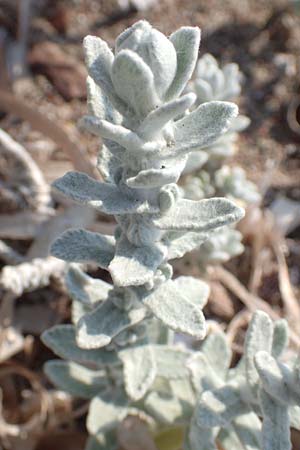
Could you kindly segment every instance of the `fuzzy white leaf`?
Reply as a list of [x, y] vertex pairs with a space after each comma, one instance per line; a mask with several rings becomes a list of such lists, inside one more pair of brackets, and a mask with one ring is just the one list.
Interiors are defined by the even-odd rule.
[[121, 214], [138, 212], [141, 213], [145, 211], [152, 212], [156, 212], [159, 208], [151, 207], [147, 201], [140, 200], [137, 198], [130, 198], [123, 192], [114, 185], [107, 183], [101, 183], [93, 179], [84, 173], [76, 172], [68, 172], [62, 177], [56, 180], [53, 184], [54, 187], [62, 193], [77, 202], [88, 205], [107, 214]]
[[92, 349], [104, 347], [110, 343], [115, 336], [130, 327], [140, 322], [145, 318], [146, 314], [145, 308], [139, 308], [126, 311], [115, 306], [113, 302], [109, 299], [91, 312], [82, 317], [78, 323], [77, 328], [77, 344], [84, 349]]
[[273, 337], [272, 348], [272, 357], [273, 355], [275, 359], [276, 358], [280, 357], [286, 348], [288, 344], [289, 336], [289, 331], [287, 321], [284, 319], [280, 319], [275, 322], [274, 327]]
[[260, 450], [262, 445], [261, 438], [261, 422], [257, 415], [253, 412], [249, 412], [249, 413], [241, 415], [235, 419], [233, 423], [233, 427], [237, 435], [245, 450]]
[[177, 54], [177, 70], [173, 81], [165, 97], [166, 100], [171, 99], [180, 95], [191, 76], [194, 70], [197, 59], [200, 42], [200, 29], [196, 27], [182, 27], [170, 36], [170, 40], [174, 46]]
[[223, 374], [220, 374], [215, 371], [211, 365], [206, 355], [201, 352], [195, 352], [188, 360], [186, 365], [191, 375], [191, 379], [195, 390], [200, 394], [204, 391], [209, 390], [214, 390], [222, 386], [224, 382], [222, 378]]
[[197, 232], [186, 232], [188, 233], [172, 231], [166, 233], [163, 238], [163, 242], [164, 241], [168, 247], [168, 259], [180, 258], [186, 253], [193, 250], [197, 248], [207, 240], [209, 236], [209, 232], [205, 233]]
[[225, 333], [217, 332], [208, 335], [201, 347], [201, 351], [206, 357], [209, 363], [216, 374], [220, 377], [224, 379], [226, 375], [229, 368], [232, 356], [232, 353], [227, 341]]
[[233, 223], [241, 219], [244, 215], [244, 210], [236, 206], [234, 203], [227, 199], [223, 198], [214, 198], [197, 201], [182, 199], [178, 200], [174, 208], [170, 210], [163, 216], [153, 220], [154, 225], [160, 229], [173, 230], [181, 230], [206, 232], [219, 227]]
[[76, 338], [75, 327], [72, 325], [57, 325], [42, 333], [42, 340], [46, 346], [48, 346], [54, 353], [62, 358], [74, 360], [78, 362], [95, 365], [100, 367], [108, 365], [115, 365], [121, 363], [116, 353], [116, 352], [103, 349], [94, 349], [88, 350], [79, 348], [76, 342]]
[[72, 229], [66, 231], [59, 237], [53, 243], [50, 250], [52, 255], [67, 262], [90, 263], [94, 263], [103, 268], [107, 268], [114, 256], [115, 250], [115, 238], [112, 236], [104, 235], [92, 232], [82, 229]]
[[48, 361], [45, 365], [45, 372], [48, 377], [55, 386], [70, 393], [73, 396], [85, 398], [92, 398], [107, 387], [107, 379], [105, 371], [93, 371], [73, 362], [57, 360]]
[[144, 397], [144, 396], [153, 383], [156, 376], [156, 364], [151, 346], [140, 346], [133, 348], [129, 348], [120, 352], [119, 356], [123, 363], [124, 378], [126, 391], [130, 398], [135, 401], [139, 400]]
[[141, 300], [151, 311], [159, 319], [166, 325], [172, 329], [192, 336], [198, 339], [203, 339], [206, 333], [205, 320], [200, 307], [198, 307], [184, 296], [178, 290], [175, 283], [173, 281], [169, 281], [160, 286], [154, 291]]
[[207, 302], [210, 290], [208, 284], [200, 280], [193, 277], [185, 276], [180, 276], [173, 281], [175, 287], [181, 295], [186, 296], [186, 298], [197, 306], [202, 309]]
[[66, 284], [68, 291], [72, 298], [72, 299], [87, 305], [91, 306], [99, 302], [105, 301], [108, 297], [109, 293], [114, 287], [100, 279], [96, 279], [91, 277], [87, 275], [78, 267], [74, 264], [72, 264], [69, 269], [66, 276]]
[[164, 251], [156, 246], [148, 246], [138, 247], [129, 242], [124, 234], [118, 241], [115, 255], [110, 263], [109, 270], [115, 285], [118, 286], [127, 286], [142, 285], [152, 280], [155, 272], [160, 264], [163, 262], [165, 255]]
[[190, 152], [197, 149], [203, 148], [211, 144], [222, 134], [227, 131], [230, 125], [230, 121], [238, 115], [238, 109], [235, 104], [228, 102], [213, 102], [205, 103], [201, 105], [194, 111], [175, 123], [174, 138], [176, 147], [172, 148], [172, 154], [177, 155]]
[[152, 347], [155, 361], [157, 368], [157, 376], [159, 376], [168, 379], [174, 379], [183, 378], [187, 377], [188, 373], [185, 363], [192, 353], [183, 349], [169, 346], [161, 345], [153, 345]]
[[260, 395], [260, 402], [263, 415], [262, 438], [262, 444], [263, 450], [291, 450], [289, 419], [287, 406], [281, 405], [262, 389]]

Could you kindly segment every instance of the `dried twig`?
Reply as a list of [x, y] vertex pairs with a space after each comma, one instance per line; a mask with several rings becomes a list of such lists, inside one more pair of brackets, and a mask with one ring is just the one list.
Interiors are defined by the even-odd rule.
[[0, 227], [0, 238], [19, 239], [31, 239], [35, 237], [40, 228], [41, 224], [45, 222], [49, 217], [52, 213], [51, 211], [45, 212], [41, 212], [25, 211], [20, 213], [12, 214], [1, 214]]
[[9, 264], [13, 265], [18, 264], [24, 261], [24, 257], [2, 240], [0, 240], [0, 259], [7, 264]]
[[29, 191], [27, 197], [30, 197], [30, 203], [36, 211], [40, 211], [47, 210], [51, 203], [50, 189], [43, 176], [39, 168], [24, 147], [11, 138], [6, 132], [0, 129], [0, 152], [4, 154], [8, 159], [13, 159], [14, 163], [12, 168], [15, 173], [10, 173], [10, 183], [14, 182], [15, 183], [19, 181], [20, 184], [26, 184]]
[[15, 115], [29, 122], [33, 128], [39, 131], [57, 143], [62, 148], [73, 163], [75, 169], [86, 173], [92, 176], [96, 177], [97, 175], [93, 166], [90, 162], [84, 150], [79, 145], [77, 140], [68, 133], [63, 130], [63, 128], [55, 123], [43, 114], [38, 111], [36, 107], [29, 106], [22, 100], [16, 97], [12, 94], [1, 89], [0, 92], [0, 100], [1, 110]]
[[25, 262], [15, 266], [7, 266], [3, 268], [0, 277], [0, 287], [5, 290], [12, 293], [17, 296], [19, 296], [24, 292], [30, 292], [36, 289], [47, 286], [50, 282], [50, 277], [61, 277], [63, 274], [66, 267], [66, 263], [50, 256], [44, 259], [36, 258], [29, 262]]

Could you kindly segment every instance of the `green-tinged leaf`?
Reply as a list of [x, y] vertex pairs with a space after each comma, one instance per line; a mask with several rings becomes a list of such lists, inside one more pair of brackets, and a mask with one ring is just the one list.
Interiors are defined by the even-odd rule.
[[245, 363], [247, 380], [254, 393], [256, 393], [257, 385], [259, 380], [259, 376], [255, 366], [254, 357], [260, 351], [265, 351], [271, 354], [273, 338], [273, 323], [267, 314], [262, 311], [256, 311], [254, 314], [248, 327], [245, 342]]
[[155, 362], [156, 360], [157, 371], [157, 375], [161, 377], [165, 378], [169, 380], [172, 379], [184, 378], [188, 376], [188, 371], [185, 364], [191, 353], [190, 351], [183, 349], [179, 347], [163, 345], [154, 345], [152, 346]]
[[108, 183], [102, 183], [97, 181], [85, 174], [80, 172], [68, 172], [63, 177], [59, 178], [53, 183], [53, 187], [55, 188], [63, 194], [77, 202], [85, 204], [94, 208], [107, 214], [120, 214], [141, 213], [145, 211], [150, 212], [157, 212], [158, 208], [150, 206], [148, 202], [143, 200], [139, 200], [137, 197], [131, 198], [126, 195], [124, 191], [120, 190], [116, 185]]
[[53, 360], [47, 362], [44, 367], [45, 372], [51, 382], [59, 388], [68, 392], [73, 396], [85, 398], [92, 398], [100, 392], [107, 388], [108, 384], [107, 376], [105, 371], [94, 371], [76, 363], [68, 361]]
[[172, 150], [172, 155], [178, 155], [191, 152], [193, 150], [203, 148], [211, 144], [229, 128], [231, 120], [237, 116], [238, 112], [238, 108], [234, 103], [213, 101], [201, 105], [194, 111], [176, 122], [175, 130], [174, 134], [175, 146]]
[[223, 386], [220, 388], [213, 391], [205, 391], [200, 398], [200, 400], [196, 408], [196, 415], [199, 426], [208, 428], [218, 426], [226, 426], [236, 417], [249, 411], [249, 406], [244, 403], [240, 395], [240, 391], [241, 379], [236, 379]]
[[213, 229], [236, 222], [244, 216], [244, 210], [229, 200], [224, 198], [213, 198], [197, 201], [182, 199], [178, 200], [175, 206], [169, 210], [166, 214], [153, 220], [153, 224], [160, 229], [171, 230], [182, 230], [203, 232], [207, 232]]
[[148, 394], [144, 402], [144, 406], [147, 412], [151, 415], [158, 421], [163, 424], [168, 424], [172, 425], [182, 417], [182, 406], [180, 401], [171, 395], [164, 395], [154, 391]]
[[84, 349], [92, 349], [104, 347], [110, 343], [114, 337], [123, 331], [142, 321], [146, 315], [146, 309], [141, 307], [127, 311], [116, 307], [113, 302], [109, 299], [91, 312], [81, 318], [77, 326], [77, 344]]
[[140, 56], [130, 50], [121, 50], [116, 57], [112, 66], [111, 76], [115, 90], [120, 98], [133, 109], [138, 116], [144, 117], [155, 108], [159, 100], [155, 90], [153, 73], [149, 67]]
[[82, 229], [72, 229], [66, 231], [59, 237], [53, 243], [50, 250], [52, 255], [67, 262], [90, 263], [94, 263], [103, 268], [107, 268], [114, 255], [115, 247], [115, 240], [113, 236], [108, 236], [92, 232]]
[[272, 346], [272, 355], [276, 358], [280, 357], [286, 348], [288, 344], [289, 336], [289, 331], [287, 321], [284, 319], [280, 319], [275, 322], [274, 325], [273, 339]]
[[96, 279], [89, 276], [83, 272], [80, 268], [74, 264], [69, 267], [66, 277], [66, 285], [69, 293], [72, 299], [87, 305], [91, 306], [99, 302], [105, 301], [108, 297], [109, 293], [114, 287], [100, 279]]
[[263, 450], [291, 450], [290, 432], [289, 415], [287, 406], [280, 404], [275, 400], [266, 392], [262, 389], [260, 393], [260, 404], [263, 415], [262, 438], [262, 446]]
[[50, 347], [53, 352], [62, 358], [74, 360], [78, 362], [89, 364], [95, 364], [96, 366], [115, 365], [121, 363], [115, 351], [108, 351], [104, 349], [97, 349], [87, 350], [79, 348], [76, 342], [75, 329], [74, 325], [56, 325], [43, 333], [42, 338], [43, 341], [46, 346]]
[[155, 438], [155, 442], [158, 449], [161, 450], [179, 450], [182, 448], [182, 444], [184, 435], [184, 431], [183, 427], [179, 426], [175, 427], [170, 426], [165, 429], [157, 434]]
[[201, 347], [201, 351], [206, 357], [209, 363], [216, 374], [220, 378], [224, 379], [226, 375], [229, 368], [232, 356], [232, 352], [230, 347], [228, 344], [227, 339], [225, 333], [220, 332], [209, 334], [203, 343]]
[[261, 438], [261, 422], [257, 415], [253, 412], [249, 412], [249, 413], [241, 415], [234, 420], [233, 424], [233, 428], [237, 435], [245, 450], [260, 450], [262, 445]]
[[200, 29], [196, 27], [182, 27], [178, 30], [170, 35], [170, 40], [175, 48], [177, 55], [177, 70], [174, 79], [165, 96], [166, 100], [171, 99], [180, 95], [191, 76], [194, 70], [197, 59], [200, 40]]
[[129, 286], [142, 285], [152, 280], [155, 272], [160, 264], [164, 261], [165, 253], [162, 247], [154, 246], [136, 246], [130, 242], [128, 240], [124, 234], [118, 241], [115, 255], [109, 266], [109, 270], [115, 285], [120, 286]]
[[156, 376], [156, 362], [154, 356], [153, 351], [151, 346], [138, 346], [140, 347], [129, 348], [120, 352], [119, 355], [123, 363], [123, 368], [125, 387], [127, 393], [131, 399], [135, 401], [139, 400], [144, 396], [151, 386]]
[[87, 428], [90, 434], [95, 435], [99, 435], [100, 432], [106, 432], [111, 430], [115, 430], [117, 425], [126, 417], [128, 409], [128, 401], [125, 393], [122, 388], [115, 387], [113, 390], [109, 390], [104, 394], [100, 394], [93, 398], [91, 402], [87, 419]]
[[268, 394], [284, 405], [300, 404], [300, 383], [298, 382], [295, 374], [288, 366], [277, 361], [271, 355], [264, 351], [260, 351], [255, 356], [255, 365], [264, 389]]
[[203, 339], [206, 333], [205, 320], [202, 312], [200, 306], [198, 307], [184, 296], [178, 290], [176, 284], [172, 281], [168, 281], [160, 286], [154, 291], [142, 299], [143, 304], [147, 306], [155, 316], [161, 320], [166, 325], [172, 329], [192, 336], [198, 339]]

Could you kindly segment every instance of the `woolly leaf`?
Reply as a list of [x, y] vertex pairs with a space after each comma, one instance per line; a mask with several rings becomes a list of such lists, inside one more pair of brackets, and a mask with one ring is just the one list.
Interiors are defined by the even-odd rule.
[[213, 429], [202, 428], [197, 424], [196, 417], [194, 414], [191, 419], [189, 428], [187, 432], [186, 441], [184, 446], [185, 450], [217, 450], [215, 443], [215, 439], [217, 435], [218, 429], [211, 430]]
[[129, 242], [124, 234], [118, 241], [115, 255], [109, 266], [109, 270], [115, 285], [120, 286], [128, 286], [141, 285], [152, 280], [155, 272], [164, 259], [164, 253], [158, 246], [138, 247]]
[[172, 154], [177, 155], [185, 153], [208, 146], [230, 127], [230, 121], [238, 115], [238, 109], [235, 104], [227, 102], [214, 102], [201, 104], [196, 110], [176, 122], [174, 133], [175, 146], [172, 150]]
[[241, 219], [244, 215], [244, 210], [236, 206], [234, 203], [227, 199], [223, 198], [213, 198], [197, 201], [180, 199], [172, 209], [166, 214], [153, 220], [153, 224], [160, 229], [171, 230], [181, 230], [205, 232], [226, 225], [233, 223]]
[[165, 96], [166, 100], [173, 98], [180, 95], [191, 76], [194, 70], [198, 54], [198, 51], [200, 43], [200, 29], [196, 27], [181, 27], [180, 29], [170, 35], [170, 40], [174, 46], [177, 54], [177, 69], [175, 77]]
[[218, 426], [226, 426], [236, 417], [249, 411], [249, 408], [243, 401], [240, 396], [240, 385], [239, 381], [235, 380], [214, 391], [204, 391], [196, 408], [197, 420], [199, 426], [208, 428]]
[[173, 282], [175, 286], [182, 295], [187, 297], [189, 301], [193, 303], [197, 306], [202, 309], [207, 302], [210, 290], [208, 284], [200, 280], [193, 277], [185, 276], [181, 276], [176, 278]]
[[[222, 445], [222, 449], [227, 450], [244, 450], [244, 448], [242, 444], [238, 438], [232, 426], [227, 426], [229, 427], [224, 428], [223, 427], [218, 435], [218, 440], [221, 444]], [[259, 450], [261, 449], [256, 449]]]
[[256, 369], [254, 359], [255, 355], [260, 351], [266, 351], [267, 353], [271, 353], [273, 337], [273, 323], [267, 314], [262, 311], [256, 311], [253, 316], [248, 328], [245, 341], [245, 361], [247, 381], [252, 389], [256, 392], [257, 384], [259, 380], [259, 375]]
[[99, 302], [106, 300], [110, 292], [114, 287], [100, 279], [96, 279], [88, 276], [82, 271], [74, 264], [69, 267], [66, 277], [66, 284], [68, 291], [72, 298], [72, 299], [87, 305], [91, 306]]
[[126, 180], [126, 183], [129, 187], [139, 189], [150, 188], [162, 186], [166, 184], [176, 182], [180, 173], [177, 166], [172, 166], [168, 168], [154, 169], [149, 169], [140, 171], [137, 175]]
[[140, 322], [145, 318], [146, 314], [145, 308], [141, 308], [133, 309], [128, 311], [122, 310], [115, 306], [113, 302], [109, 299], [91, 312], [82, 317], [78, 323], [77, 328], [77, 344], [84, 349], [92, 349], [104, 347], [110, 343], [112, 339], [124, 330]]
[[260, 450], [262, 445], [261, 438], [261, 422], [257, 415], [253, 412], [249, 412], [249, 413], [241, 415], [235, 418], [233, 423], [233, 427], [237, 435], [245, 450]]
[[42, 333], [42, 340], [46, 346], [50, 347], [54, 353], [62, 358], [75, 360], [75, 361], [88, 364], [94, 364], [98, 366], [113, 365], [120, 363], [120, 361], [117, 355], [114, 351], [108, 351], [104, 349], [97, 349], [87, 350], [79, 348], [76, 342], [75, 326], [71, 325], [57, 325]]
[[155, 90], [153, 74], [147, 64], [143, 60], [143, 59], [131, 50], [122, 50], [116, 57], [112, 66], [111, 77], [115, 89], [120, 98], [130, 105], [137, 115], [144, 117], [158, 104], [158, 99]]
[[279, 403], [271, 397], [268, 393], [261, 389], [260, 396], [260, 403], [263, 415], [262, 438], [262, 446], [264, 450], [291, 450], [289, 419], [288, 411], [287, 407]]
[[45, 372], [51, 382], [59, 388], [68, 392], [73, 396], [85, 398], [92, 398], [107, 387], [107, 379], [105, 371], [93, 371], [73, 362], [57, 360], [47, 361], [45, 365]]
[[121, 351], [119, 355], [124, 365], [124, 378], [126, 391], [130, 398], [135, 401], [139, 400], [144, 396], [151, 386], [156, 376], [156, 366], [152, 348], [149, 346], [138, 346], [140, 347], [131, 348]]
[[111, 103], [107, 96], [103, 92], [102, 90], [89, 75], [87, 78], [87, 104], [89, 113], [101, 119], [109, 120], [113, 123], [121, 123], [122, 117], [114, 108]]
[[88, 205], [107, 214], [127, 214], [137, 212], [141, 213], [145, 211], [152, 212], [156, 212], [158, 208], [151, 207], [147, 201], [140, 200], [137, 198], [131, 198], [129, 197], [115, 185], [107, 183], [101, 183], [93, 179], [84, 173], [76, 172], [68, 172], [62, 177], [57, 179], [52, 185], [63, 194], [77, 202]]
[[165, 242], [168, 248], [168, 259], [180, 258], [186, 253], [200, 247], [201, 244], [207, 240], [209, 236], [209, 232], [206, 233], [190, 232], [185, 233], [173, 231], [166, 233], [163, 238], [163, 242]]
[[114, 56], [105, 41], [104, 41], [98, 37], [92, 36], [86, 36], [84, 39], [83, 44], [85, 52], [85, 57], [86, 63], [90, 77], [101, 87], [109, 98], [111, 102], [121, 113], [128, 112], [125, 103], [116, 95], [110, 76], [112, 65], [114, 60]]
[[207, 390], [214, 390], [222, 386], [223, 381], [219, 373], [215, 372], [210, 364], [206, 355], [200, 352], [194, 352], [194, 354], [188, 359], [187, 363], [187, 367], [190, 372], [192, 381], [194, 388], [199, 394]]
[[267, 352], [261, 351], [255, 355], [255, 365], [264, 389], [267, 393], [280, 402], [286, 405], [295, 403], [300, 404], [300, 385], [299, 380], [297, 383], [296, 377], [292, 370], [288, 366], [277, 361], [270, 355]]
[[163, 395], [155, 391], [148, 394], [144, 402], [145, 410], [151, 415], [158, 421], [163, 424], [173, 424], [182, 417], [182, 407], [180, 401], [172, 395]]
[[108, 431], [115, 429], [118, 424], [126, 417], [128, 409], [128, 401], [125, 393], [122, 388], [116, 387], [112, 390], [110, 390], [103, 394], [100, 394], [93, 398], [91, 402], [87, 419], [87, 427], [90, 434], [97, 435], [101, 432]]
[[82, 229], [72, 229], [66, 231], [59, 237], [53, 243], [50, 250], [52, 255], [67, 262], [90, 263], [94, 263], [103, 268], [107, 268], [114, 255], [115, 249], [115, 238], [112, 236], [108, 236], [92, 232]]
[[162, 345], [156, 345], [151, 347], [152, 348], [157, 368], [157, 376], [165, 378], [169, 380], [187, 377], [188, 373], [185, 363], [191, 354], [189, 351], [179, 348]]
[[201, 351], [206, 357], [209, 363], [216, 374], [220, 377], [224, 379], [230, 365], [232, 354], [231, 350], [224, 333], [220, 332], [209, 334], [203, 343], [201, 347]]
[[203, 339], [206, 332], [204, 317], [200, 307], [198, 307], [184, 296], [178, 290], [175, 283], [171, 281], [169, 281], [160, 286], [154, 291], [141, 300], [150, 309], [152, 313], [166, 325], [176, 331], [188, 334], [198, 339]]

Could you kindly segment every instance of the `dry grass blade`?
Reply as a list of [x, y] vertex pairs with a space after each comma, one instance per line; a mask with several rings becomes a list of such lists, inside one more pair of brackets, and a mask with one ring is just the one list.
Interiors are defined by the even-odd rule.
[[96, 178], [96, 173], [94, 168], [90, 161], [89, 161], [85, 152], [78, 144], [75, 138], [71, 138], [69, 134], [63, 130], [63, 128], [52, 121], [47, 117], [39, 112], [36, 108], [29, 106], [22, 100], [16, 97], [12, 94], [8, 92], [4, 92], [1, 88], [0, 93], [0, 100], [1, 110], [15, 115], [30, 123], [32, 127], [47, 136], [58, 144], [65, 152], [72, 162], [76, 170], [84, 172]]

